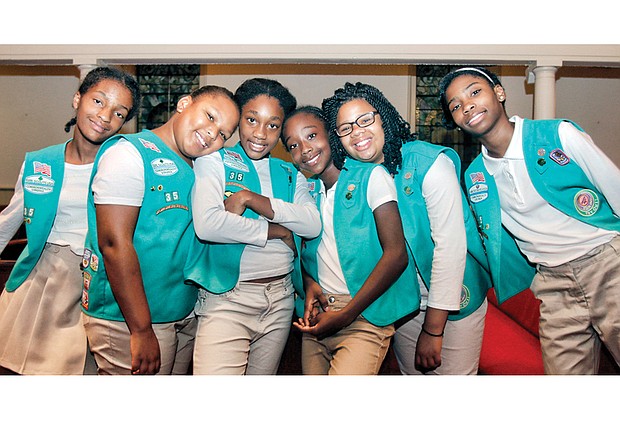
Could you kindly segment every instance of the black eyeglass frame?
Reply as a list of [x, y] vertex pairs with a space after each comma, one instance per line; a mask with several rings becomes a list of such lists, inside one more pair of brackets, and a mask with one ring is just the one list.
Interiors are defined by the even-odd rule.
[[[344, 125], [350, 125], [350, 130], [344, 134], [340, 134], [338, 127], [334, 129], [334, 130], [338, 137], [343, 137], [347, 136], [352, 133], [353, 129], [353, 124], [357, 125], [360, 129], [361, 128], [367, 127], [375, 123], [376, 119], [375, 115], [380, 115], [380, 113], [376, 111], [372, 111], [363, 114], [359, 116], [352, 122], [346, 122], [339, 125], [340, 128]], [[373, 118], [369, 123], [361, 125], [358, 121], [369, 114]]]

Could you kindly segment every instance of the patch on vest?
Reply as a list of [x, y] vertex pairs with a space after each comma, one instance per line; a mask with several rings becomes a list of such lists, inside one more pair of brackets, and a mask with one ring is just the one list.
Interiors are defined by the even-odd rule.
[[595, 214], [598, 210], [600, 205], [600, 201], [597, 194], [593, 191], [589, 189], [581, 189], [574, 197], [574, 202], [575, 208], [579, 214], [585, 217], [589, 217]]
[[142, 138], [138, 138], [140, 142], [141, 142], [143, 146], [156, 152], [161, 153], [161, 152], [157, 146], [153, 143]]
[[561, 166], [567, 165], [570, 161], [570, 160], [566, 154], [560, 149], [554, 149], [554, 150], [550, 152], [549, 157], [555, 162]]
[[473, 184], [478, 183], [482, 183], [486, 182], [484, 174], [481, 172], [474, 172], [476, 173], [472, 173], [469, 175], [471, 180]]
[[151, 166], [153, 169], [154, 173], [160, 176], [172, 176], [178, 172], [178, 168], [174, 161], [166, 158], [160, 158], [151, 161]]
[[223, 159], [224, 165], [244, 172], [249, 172], [249, 166], [243, 162], [241, 155], [233, 151], [225, 150]]
[[33, 165], [33, 169], [34, 173], [41, 174], [50, 177], [52, 176], [52, 170], [50, 165], [46, 163], [42, 163], [34, 160]]
[[46, 194], [52, 192], [55, 184], [55, 181], [51, 178], [46, 176], [40, 175], [32, 175], [26, 177], [24, 181], [24, 189], [29, 192], [35, 194]]
[[488, 198], [488, 193], [484, 192], [482, 193], [470, 194], [470, 199], [472, 203], [477, 203], [482, 201]]
[[483, 183], [473, 185], [470, 189], [469, 187], [469, 194], [472, 195], [477, 194], [483, 192], [487, 192], [488, 190], [488, 185]]
[[467, 286], [463, 285], [462, 287], [460, 303], [460, 309], [463, 309], [467, 307], [470, 302], [471, 298], [471, 295], [469, 290]]

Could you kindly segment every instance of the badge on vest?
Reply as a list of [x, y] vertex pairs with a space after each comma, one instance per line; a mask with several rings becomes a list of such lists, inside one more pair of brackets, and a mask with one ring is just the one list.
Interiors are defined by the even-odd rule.
[[243, 162], [243, 157], [239, 154], [233, 151], [225, 150], [223, 158], [224, 165], [244, 172], [249, 172], [249, 166]]
[[156, 152], [161, 153], [161, 152], [157, 146], [153, 143], [142, 138], [138, 138], [140, 142], [141, 142], [143, 146]]
[[589, 189], [583, 189], [575, 194], [574, 199], [574, 203], [576, 211], [581, 215], [585, 217], [589, 217], [595, 214], [598, 210], [600, 205], [600, 201], [597, 194], [593, 191]]
[[462, 284], [462, 289], [460, 299], [460, 309], [463, 309], [467, 307], [470, 302], [471, 298], [471, 294], [467, 286], [463, 285]]
[[570, 161], [569, 157], [560, 149], [554, 149], [554, 150], [550, 152], [549, 157], [555, 162], [561, 166], [563, 166], [569, 163]]
[[25, 223], [30, 224], [34, 215], [35, 209], [33, 208], [24, 207], [23, 215]]
[[353, 196], [352, 193], [355, 189], [356, 188], [355, 184], [349, 184], [347, 187], [347, 191], [348, 191], [345, 196], [347, 200], [350, 200], [352, 197]]
[[470, 178], [473, 184], [480, 183], [484, 183], [486, 182], [484, 174], [481, 172], [470, 173]]
[[155, 174], [162, 176], [172, 176], [178, 172], [178, 168], [175, 162], [169, 159], [165, 158], [160, 158], [151, 161], [151, 166]]
[[53, 191], [54, 186], [56, 182], [51, 178], [46, 176], [40, 175], [32, 175], [26, 177], [24, 181], [24, 189], [29, 192], [35, 194], [47, 194]]

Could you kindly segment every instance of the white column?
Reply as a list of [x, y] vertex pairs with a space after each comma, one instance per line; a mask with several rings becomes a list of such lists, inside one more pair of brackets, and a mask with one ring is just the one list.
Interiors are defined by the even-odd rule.
[[555, 78], [557, 70], [557, 66], [534, 66], [527, 69], [531, 80], [532, 71], [535, 79], [534, 104], [534, 119], [551, 119], [555, 118], [556, 107]]
[[84, 80], [85, 77], [89, 72], [97, 67], [97, 65], [93, 64], [81, 64], [77, 66], [80, 72], [80, 82]]

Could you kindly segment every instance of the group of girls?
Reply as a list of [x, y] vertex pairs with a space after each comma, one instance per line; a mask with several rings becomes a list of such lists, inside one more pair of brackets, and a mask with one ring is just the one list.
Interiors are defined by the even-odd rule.
[[[601, 340], [620, 362], [619, 305], [608, 296], [618, 293], [620, 240], [618, 170], [577, 126], [569, 122], [508, 118], [503, 107], [506, 95], [497, 76], [482, 68], [461, 68], [443, 77], [439, 92], [447, 127], [457, 127], [481, 141], [482, 153], [465, 172], [466, 192], [460, 187], [461, 163], [455, 150], [416, 139], [410, 126], [378, 88], [362, 83], [347, 83], [319, 106], [300, 106], [287, 88], [273, 79], [253, 78], [242, 83], [234, 94], [223, 87], [205, 86], [180, 99], [175, 114], [159, 129], [113, 137], [136, 112], [140, 96], [133, 78], [116, 70], [100, 67], [88, 74], [74, 98], [76, 113], [74, 137], [66, 143], [27, 155], [11, 202], [0, 218], [2, 249], [24, 220], [29, 241], [0, 298], [0, 367], [22, 374], [276, 374], [292, 325], [302, 332], [302, 374], [378, 374], [391, 342], [402, 374], [477, 374], [489, 288], [494, 287], [501, 301], [531, 286], [541, 302], [541, 340], [546, 373], [595, 373]], [[293, 163], [270, 156], [280, 139]], [[237, 129], [239, 140], [231, 148], [223, 145]]]

